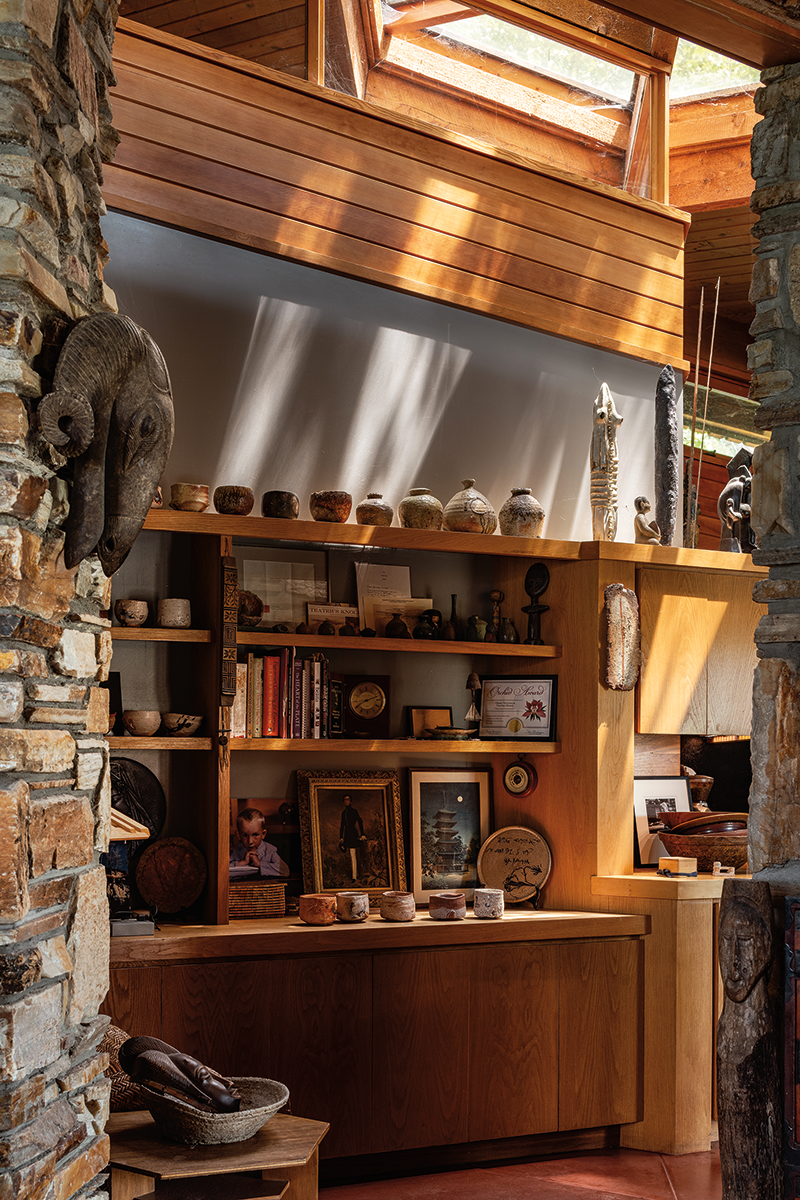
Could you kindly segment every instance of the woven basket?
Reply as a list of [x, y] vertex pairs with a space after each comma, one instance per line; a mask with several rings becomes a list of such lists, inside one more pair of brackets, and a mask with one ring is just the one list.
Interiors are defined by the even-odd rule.
[[713, 870], [713, 864], [716, 860], [725, 866], [733, 866], [738, 870], [747, 867], [748, 843], [746, 837], [736, 836], [718, 836], [707, 834], [684, 834], [665, 831], [659, 833], [659, 838], [670, 855], [678, 857], [692, 857], [697, 859], [698, 871], [709, 872]]
[[243, 1141], [255, 1135], [272, 1116], [288, 1102], [289, 1090], [283, 1083], [263, 1078], [233, 1077], [232, 1081], [242, 1097], [241, 1111], [230, 1113], [204, 1113], [176, 1097], [157, 1092], [146, 1086], [140, 1087], [145, 1103], [162, 1134], [171, 1139], [189, 1145], [213, 1145]]

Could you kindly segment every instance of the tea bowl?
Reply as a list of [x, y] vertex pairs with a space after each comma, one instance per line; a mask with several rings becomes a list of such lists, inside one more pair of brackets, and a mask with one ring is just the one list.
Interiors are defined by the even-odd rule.
[[121, 599], [116, 601], [114, 609], [117, 618], [121, 626], [133, 628], [142, 626], [147, 619], [149, 612], [148, 601], [132, 599]]
[[209, 489], [207, 485], [180, 482], [172, 484], [170, 507], [177, 510], [185, 511], [202, 512], [209, 506]]
[[161, 716], [166, 733], [172, 736], [192, 736], [198, 729], [203, 719], [202, 715], [191, 715], [182, 713], [164, 712]]
[[122, 715], [125, 728], [132, 736], [138, 737], [153, 736], [161, 724], [161, 713], [153, 710], [124, 710]]
[[213, 495], [214, 506], [218, 513], [230, 515], [248, 515], [252, 510], [255, 499], [254, 492], [250, 487], [235, 485], [224, 485], [216, 488]]
[[349, 517], [352, 506], [352, 496], [345, 491], [328, 490], [311, 493], [309, 504], [312, 517], [315, 521], [338, 523], [345, 523]]
[[273, 490], [265, 492], [262, 496], [261, 505], [262, 516], [281, 519], [297, 519], [299, 515], [299, 500], [296, 494], [290, 491]]

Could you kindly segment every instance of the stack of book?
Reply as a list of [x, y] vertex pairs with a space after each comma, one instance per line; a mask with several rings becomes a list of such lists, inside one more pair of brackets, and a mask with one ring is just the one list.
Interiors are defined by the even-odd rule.
[[295, 738], [310, 739], [341, 736], [343, 732], [343, 676], [330, 674], [328, 661], [323, 654], [317, 653], [305, 658], [298, 657], [293, 646], [262, 654], [249, 653], [246, 661], [237, 664], [237, 688], [231, 716], [231, 738]]

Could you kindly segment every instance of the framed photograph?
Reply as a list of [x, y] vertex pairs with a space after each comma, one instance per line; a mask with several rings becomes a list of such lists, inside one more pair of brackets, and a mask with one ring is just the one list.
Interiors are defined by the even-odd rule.
[[417, 903], [426, 904], [432, 891], [449, 890], [463, 891], [469, 901], [475, 888], [478, 884], [477, 863], [480, 847], [489, 835], [491, 800], [491, 768], [459, 769], [435, 768], [431, 769], [410, 769], [411, 849], [411, 886]]
[[431, 731], [439, 727], [452, 727], [452, 707], [408, 707], [408, 725], [411, 736], [418, 738], [427, 737]]
[[231, 882], [248, 879], [299, 880], [302, 870], [297, 807], [284, 799], [260, 798], [231, 798], [231, 828], [229, 854], [229, 877]]
[[479, 737], [484, 740], [533, 740], [556, 741], [557, 675], [545, 676], [499, 676], [481, 677], [482, 698]]
[[332, 892], [355, 889], [366, 891], [376, 901], [384, 890], [406, 890], [406, 880], [398, 776], [396, 771], [297, 771], [297, 778], [304, 887], [307, 892]]
[[691, 796], [688, 776], [679, 776], [634, 778], [635, 845], [638, 849], [640, 866], [658, 866], [659, 856], [670, 856], [658, 835], [667, 828], [659, 815], [664, 812], [691, 812]]
[[327, 559], [325, 551], [283, 550], [248, 545], [235, 547], [239, 587], [257, 595], [265, 606], [259, 628], [271, 627], [284, 622], [292, 628], [306, 620], [307, 604], [328, 602]]

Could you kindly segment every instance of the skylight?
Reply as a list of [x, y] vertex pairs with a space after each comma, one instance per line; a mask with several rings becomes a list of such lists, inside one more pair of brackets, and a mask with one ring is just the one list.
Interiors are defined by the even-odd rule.
[[630, 102], [636, 77], [633, 72], [606, 62], [581, 51], [555, 42], [502, 20], [486, 15], [481, 15], [438, 26], [432, 26], [429, 31], [472, 48], [485, 51], [501, 59], [548, 75], [602, 98], [625, 104]]
[[760, 75], [758, 70], [681, 39], [679, 42], [670, 82], [670, 99], [702, 95], [737, 88], [755, 87], [759, 85]]

